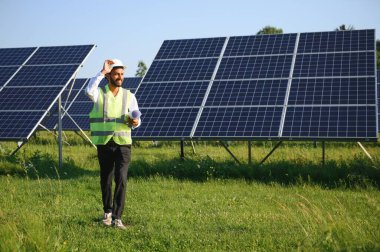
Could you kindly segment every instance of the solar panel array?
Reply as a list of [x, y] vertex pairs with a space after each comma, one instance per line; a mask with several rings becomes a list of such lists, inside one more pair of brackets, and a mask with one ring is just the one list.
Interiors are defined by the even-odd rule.
[[40, 122], [51, 108], [53, 104], [61, 94], [70, 80], [77, 71], [82, 63], [94, 47], [94, 45], [81, 45], [77, 46], [36, 47], [24, 48], [0, 48], [0, 140], [25, 140], [29, 138]]
[[[90, 130], [89, 119], [89, 114], [93, 106], [93, 102], [87, 97], [84, 90], [86, 87], [90, 79], [84, 78], [79, 78], [74, 81], [74, 86], [71, 88], [69, 84], [67, 88], [64, 92], [62, 99], [62, 104], [69, 114], [82, 130]], [[129, 77], [123, 79], [122, 87], [129, 89], [133, 94], [141, 81], [142, 77]], [[58, 108], [56, 105], [54, 109], [51, 110], [51, 115], [46, 121], [42, 123], [45, 127], [51, 130], [57, 129], [58, 117], [57, 112]], [[79, 129], [68, 116], [63, 116], [62, 121], [62, 129], [68, 131], [78, 131]], [[100, 84], [101, 87], [107, 84], [107, 80], [103, 79]], [[68, 96], [67, 103], [64, 103], [68, 94], [71, 89], [70, 95]]]
[[143, 116], [144, 123], [133, 132], [135, 138], [177, 138], [216, 139], [220, 138], [247, 139], [354, 139], [372, 140], [377, 139], [376, 121], [375, 30], [356, 30], [355, 31], [265, 35], [225, 37], [200, 39], [168, 40], [164, 42], [136, 93]]

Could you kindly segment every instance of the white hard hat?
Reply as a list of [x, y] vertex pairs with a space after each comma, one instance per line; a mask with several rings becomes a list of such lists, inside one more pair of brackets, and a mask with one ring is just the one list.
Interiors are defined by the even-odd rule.
[[111, 60], [115, 63], [111, 65], [112, 68], [119, 67], [123, 67], [121, 68], [125, 69], [125, 65], [123, 64], [121, 60], [117, 59], [113, 59]]

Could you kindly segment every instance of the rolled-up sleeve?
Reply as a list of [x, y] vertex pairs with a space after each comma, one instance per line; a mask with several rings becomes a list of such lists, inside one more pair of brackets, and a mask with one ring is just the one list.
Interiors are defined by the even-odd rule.
[[[131, 95], [131, 100], [129, 108], [129, 111], [139, 110], [139, 109], [136, 97], [135, 96], [132, 92]], [[141, 124], [141, 116], [139, 119], [138, 125], [136, 127], [132, 127], [132, 129], [134, 129], [140, 126]]]
[[99, 92], [99, 88], [98, 88], [101, 81], [103, 80], [104, 76], [104, 75], [99, 72], [96, 76], [91, 78], [89, 81], [85, 90], [86, 95], [94, 102], [96, 102], [98, 98]]

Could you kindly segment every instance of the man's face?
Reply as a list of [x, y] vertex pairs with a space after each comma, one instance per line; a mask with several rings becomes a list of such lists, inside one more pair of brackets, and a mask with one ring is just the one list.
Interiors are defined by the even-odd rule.
[[117, 87], [121, 87], [122, 85], [123, 80], [124, 76], [124, 69], [122, 68], [114, 68], [110, 73], [110, 80], [109, 80], [111, 84]]

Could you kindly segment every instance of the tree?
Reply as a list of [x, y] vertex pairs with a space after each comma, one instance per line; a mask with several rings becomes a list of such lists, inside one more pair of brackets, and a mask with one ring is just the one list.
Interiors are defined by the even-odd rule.
[[263, 28], [258, 32], [257, 31], [257, 35], [264, 34], [282, 34], [283, 32], [284, 31], [280, 28], [275, 27], [271, 26], [266, 26]]
[[354, 26], [350, 25], [346, 26], [347, 25], [344, 24], [340, 25], [337, 29], [336, 27], [335, 31], [350, 31], [355, 29]]
[[144, 77], [145, 74], [147, 70], [147, 67], [145, 63], [141, 60], [138, 63], [138, 68], [135, 75], [137, 77]]

